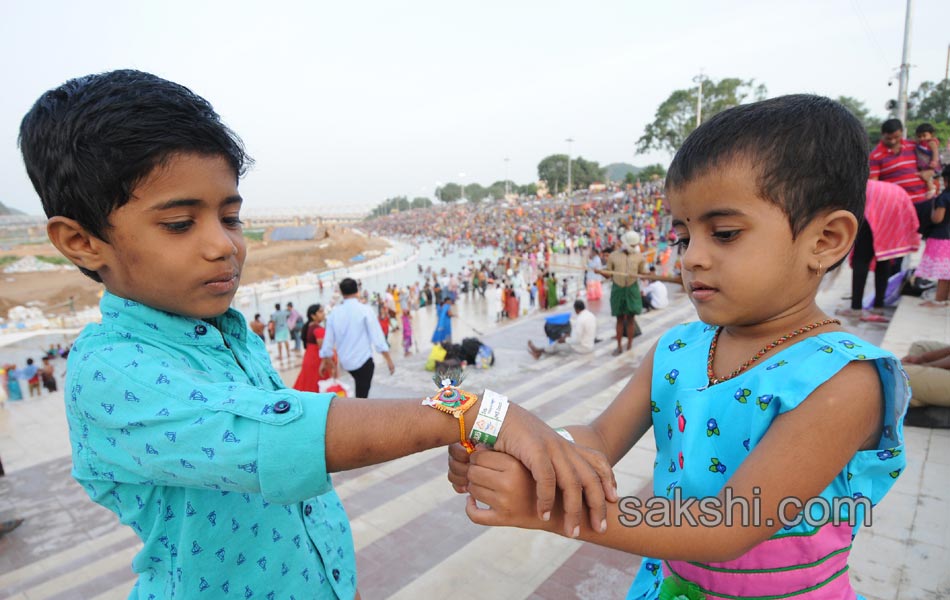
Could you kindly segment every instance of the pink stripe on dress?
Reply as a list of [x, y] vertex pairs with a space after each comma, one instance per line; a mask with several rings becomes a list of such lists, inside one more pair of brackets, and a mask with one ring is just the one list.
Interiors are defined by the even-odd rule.
[[[731, 561], [701, 564], [682, 561], [666, 561], [670, 572], [703, 588], [708, 598], [794, 595], [795, 599], [840, 598], [857, 598], [848, 578], [847, 562], [851, 541], [851, 528], [846, 525], [829, 525], [822, 526], [814, 535], [786, 535], [770, 539], [758, 545], [743, 556]], [[824, 582], [828, 582], [812, 591], [801, 592]]]

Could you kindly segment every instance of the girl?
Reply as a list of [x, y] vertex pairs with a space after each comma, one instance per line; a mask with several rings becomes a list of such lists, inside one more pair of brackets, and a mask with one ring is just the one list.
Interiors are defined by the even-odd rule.
[[[696, 129], [678, 151], [669, 170], [666, 189], [682, 255], [683, 281], [700, 320], [673, 328], [654, 345], [627, 386], [594, 423], [565, 430], [578, 444], [603, 452], [615, 465], [652, 426], [657, 447], [652, 505], [684, 518], [646, 521], [643, 504], [629, 498], [609, 507], [605, 534], [575, 527], [572, 536], [646, 557], [627, 597], [635, 599], [676, 598], [856, 598], [848, 578], [847, 556], [866, 511], [881, 500], [904, 468], [902, 419], [910, 393], [898, 359], [847, 332], [819, 308], [814, 299], [823, 276], [845, 258], [855, 238], [867, 174], [866, 133], [845, 107], [821, 97], [797, 95], [744, 105], [720, 113]], [[466, 512], [474, 522], [558, 531], [559, 514], [544, 522], [536, 516], [532, 484], [520, 464], [504, 454], [481, 449], [469, 458], [452, 448], [449, 475], [456, 489], [471, 493]]]
[[[303, 338], [305, 350], [302, 361], [301, 370], [293, 386], [294, 390], [313, 392], [319, 392], [319, 382], [327, 377], [321, 376], [319, 352], [326, 333], [323, 323], [325, 319], [325, 311], [321, 304], [314, 304], [309, 306], [306, 312], [307, 323]], [[332, 372], [330, 376], [335, 376]]]
[[450, 297], [446, 297], [438, 309], [437, 324], [431, 340], [432, 344], [440, 344], [444, 347], [451, 343], [452, 333], [451, 317], [455, 316], [452, 310], [452, 301]]
[[931, 221], [933, 225], [929, 232], [923, 257], [915, 272], [915, 276], [938, 280], [935, 299], [922, 304], [928, 307], [947, 307], [950, 296], [950, 210], [950, 166], [946, 166], [942, 174], [945, 183], [944, 191], [935, 199], [931, 215]]
[[410, 310], [408, 308], [404, 308], [402, 312], [402, 327], [404, 354], [407, 357], [411, 355], [412, 345], [412, 319]]

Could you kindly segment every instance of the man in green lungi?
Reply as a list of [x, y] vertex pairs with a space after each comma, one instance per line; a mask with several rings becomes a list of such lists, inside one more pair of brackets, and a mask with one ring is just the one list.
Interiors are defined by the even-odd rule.
[[635, 315], [642, 313], [642, 301], [637, 274], [649, 272], [646, 260], [639, 250], [640, 236], [636, 231], [627, 231], [620, 238], [620, 248], [609, 255], [606, 265], [606, 269], [597, 271], [601, 275], [612, 280], [610, 297], [611, 313], [617, 319], [616, 326], [617, 347], [612, 353], [615, 357], [623, 351], [623, 338], [627, 337], [626, 350], [630, 350], [636, 331]]

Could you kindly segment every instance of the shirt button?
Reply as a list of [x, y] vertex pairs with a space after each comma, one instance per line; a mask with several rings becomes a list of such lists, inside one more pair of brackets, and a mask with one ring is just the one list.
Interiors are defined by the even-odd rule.
[[312, 506], [308, 504], [306, 504], [304, 509], [304, 513], [306, 516], [310, 516], [312, 512]]
[[204, 325], [200, 325], [200, 324], [196, 326], [194, 330], [196, 335], [202, 336], [206, 334], [207, 332], [207, 327]]
[[335, 581], [339, 582], [340, 574], [340, 573], [339, 569], [333, 569], [332, 574]]
[[288, 412], [291, 406], [289, 402], [285, 400], [280, 400], [274, 404], [274, 409], [273, 407], [274, 412], [278, 414], [282, 414]]

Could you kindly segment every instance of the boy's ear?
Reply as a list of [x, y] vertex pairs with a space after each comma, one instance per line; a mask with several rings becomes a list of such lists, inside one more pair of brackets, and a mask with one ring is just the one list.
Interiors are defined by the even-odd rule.
[[849, 253], [854, 243], [858, 228], [858, 222], [853, 213], [845, 210], [835, 210], [816, 220], [814, 224], [816, 228], [814, 232], [815, 238], [813, 250], [815, 265], [809, 265], [817, 271], [819, 260], [822, 270], [837, 263]]
[[103, 252], [109, 246], [106, 242], [91, 234], [75, 220], [60, 216], [54, 216], [47, 222], [47, 233], [50, 240], [57, 250], [77, 266], [90, 271], [97, 271], [104, 265]]

